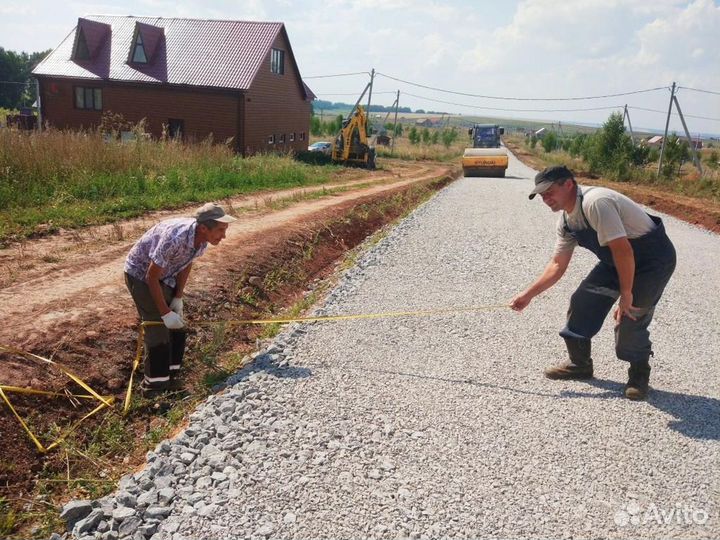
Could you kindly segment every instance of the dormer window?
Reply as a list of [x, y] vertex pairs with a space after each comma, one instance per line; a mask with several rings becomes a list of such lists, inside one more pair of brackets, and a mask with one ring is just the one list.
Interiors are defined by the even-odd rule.
[[129, 51], [127, 63], [132, 64], [153, 64], [156, 58], [157, 51], [163, 46], [164, 34], [164, 28], [139, 22], [136, 22], [133, 37]]
[[134, 46], [132, 58], [132, 62], [137, 63], [147, 63], [148, 61], [141, 33], [138, 31], [134, 42]]
[[100, 50], [104, 47], [109, 36], [111, 29], [110, 25], [87, 19], [79, 18], [76, 29], [71, 59], [74, 61], [91, 61], [96, 58]]
[[85, 34], [81, 26], [78, 30], [77, 39], [75, 49], [72, 57], [76, 60], [90, 60], [90, 54], [86, 39]]

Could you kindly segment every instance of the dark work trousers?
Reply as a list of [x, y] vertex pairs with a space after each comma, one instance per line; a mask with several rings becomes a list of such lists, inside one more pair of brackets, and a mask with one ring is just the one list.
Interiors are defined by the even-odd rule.
[[[615, 329], [616, 354], [619, 359], [630, 362], [646, 362], [653, 354], [648, 328], [653, 316], [655, 308], [675, 268], [676, 262], [676, 253], [673, 245], [667, 236], [661, 218], [650, 216], [656, 226], [651, 232], [639, 238], [629, 240], [632, 247], [635, 261], [635, 271], [633, 283], [633, 305], [639, 309], [635, 321], [624, 315]], [[597, 334], [610, 310], [619, 297], [619, 279], [610, 248], [599, 245], [597, 232], [591, 228], [583, 213], [588, 228], [580, 231], [571, 231], [565, 222], [566, 231], [577, 239], [579, 245], [594, 252], [600, 260], [571, 297], [566, 326], [561, 330], [560, 335], [565, 338], [572, 358], [571, 341], [576, 340], [589, 346], [591, 338]]]
[[[146, 326], [144, 332], [144, 386], [161, 388], [169, 382], [170, 376], [176, 374], [181, 367], [185, 348], [186, 332], [182, 330], [170, 330], [163, 324]], [[125, 273], [125, 281], [142, 321], [162, 321], [161, 316], [153, 300], [148, 286], [145, 281], [139, 280]], [[175, 289], [160, 282], [165, 301], [169, 305], [174, 295]]]

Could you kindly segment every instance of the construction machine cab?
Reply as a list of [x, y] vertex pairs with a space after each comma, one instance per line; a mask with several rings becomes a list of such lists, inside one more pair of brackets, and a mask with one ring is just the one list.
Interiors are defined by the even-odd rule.
[[500, 147], [500, 136], [504, 134], [504, 128], [497, 125], [489, 124], [476, 124], [468, 131], [473, 143], [472, 148], [496, 148]]

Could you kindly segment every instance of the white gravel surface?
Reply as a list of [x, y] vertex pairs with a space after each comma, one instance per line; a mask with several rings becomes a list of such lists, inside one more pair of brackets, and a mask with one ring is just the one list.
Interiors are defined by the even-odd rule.
[[[718, 375], [720, 271], [720, 237], [663, 215], [678, 252], [678, 266], [651, 326], [655, 352], [649, 401], [633, 403], [622, 396], [627, 364], [615, 359], [610, 320], [594, 342], [596, 380], [585, 382], [549, 381], [541, 375], [545, 366], [565, 359], [564, 345], [559, 333], [570, 294], [594, 263], [593, 255], [579, 250], [563, 280], [520, 314], [507, 309], [424, 318], [378, 319], [291, 326], [249, 369], [234, 376], [227, 391], [212, 398], [194, 414], [189, 429], [151, 452], [147, 469], [123, 480], [119, 493], [86, 507], [69, 509], [84, 518], [74, 525], [77, 537], [169, 540], [243, 538], [720, 538], [720, 379]], [[552, 252], [555, 216], [538, 200], [527, 200], [535, 172], [513, 159], [506, 179], [465, 178], [451, 185], [397, 226], [347, 273], [320, 313], [343, 314], [474, 306], [506, 302], [540, 272]]]

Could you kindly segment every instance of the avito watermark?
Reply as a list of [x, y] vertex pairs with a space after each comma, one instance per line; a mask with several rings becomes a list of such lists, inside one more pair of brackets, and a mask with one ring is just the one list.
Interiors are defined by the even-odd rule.
[[621, 527], [636, 527], [650, 524], [659, 525], [703, 525], [707, 523], [710, 516], [704, 509], [678, 503], [671, 507], [661, 507], [652, 502], [644, 508], [634, 501], [625, 505], [615, 513], [613, 517], [615, 524]]

